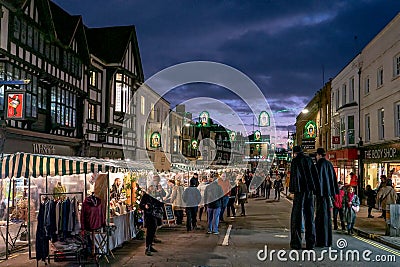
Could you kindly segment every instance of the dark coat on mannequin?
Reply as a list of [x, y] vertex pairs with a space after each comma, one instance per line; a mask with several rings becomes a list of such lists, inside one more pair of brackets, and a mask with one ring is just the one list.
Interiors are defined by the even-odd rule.
[[339, 187], [338, 187], [336, 174], [332, 165], [330, 161], [322, 157], [317, 160], [317, 168], [318, 172], [319, 184], [316, 191], [316, 215], [315, 219], [316, 237], [316, 247], [328, 247], [332, 246], [332, 231], [331, 208], [333, 207], [331, 198], [338, 194], [339, 194]]

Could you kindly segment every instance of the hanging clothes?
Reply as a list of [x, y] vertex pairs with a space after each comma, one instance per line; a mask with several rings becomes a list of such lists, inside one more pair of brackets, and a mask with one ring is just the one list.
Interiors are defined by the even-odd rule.
[[105, 214], [104, 210], [105, 210], [102, 202], [101, 199], [93, 195], [86, 197], [85, 201], [83, 202], [81, 214], [81, 228], [84, 230], [96, 230], [100, 228], [105, 225]]
[[38, 220], [36, 236], [36, 253], [37, 261], [41, 260], [45, 261], [49, 254], [49, 243], [50, 237], [51, 236], [47, 235], [49, 229], [45, 227], [46, 215], [46, 206], [49, 202], [48, 199], [45, 203], [41, 203], [39, 209]]

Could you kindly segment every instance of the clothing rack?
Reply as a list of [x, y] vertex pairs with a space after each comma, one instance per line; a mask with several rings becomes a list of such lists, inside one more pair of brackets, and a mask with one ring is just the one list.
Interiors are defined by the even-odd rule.
[[[31, 223], [30, 212], [30, 205], [28, 205], [28, 236], [29, 254], [29, 258], [32, 259], [37, 259], [36, 254], [35, 257], [32, 257], [31, 235], [30, 227]], [[80, 195], [82, 204], [84, 200], [83, 197], [83, 192], [66, 192], [64, 193], [55, 193], [58, 195]], [[52, 196], [55, 194], [53, 193], [43, 193], [39, 194], [39, 199], [42, 200], [42, 196]], [[55, 259], [55, 255], [51, 255], [50, 252], [48, 256], [47, 255], [48, 262], [49, 264], [51, 258]], [[76, 254], [76, 259], [78, 259], [79, 253], [79, 251], [77, 251]], [[40, 261], [37, 261], [37, 267], [39, 262]], [[47, 265], [47, 262], [45, 262], [45, 265]], [[30, 198], [30, 193], [29, 196]]]

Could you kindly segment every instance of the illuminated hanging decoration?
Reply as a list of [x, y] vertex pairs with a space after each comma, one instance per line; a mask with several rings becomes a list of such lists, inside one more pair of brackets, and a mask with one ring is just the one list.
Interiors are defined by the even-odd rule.
[[257, 129], [254, 133], [254, 141], [261, 141], [261, 132], [258, 130]]
[[261, 111], [260, 115], [259, 116], [259, 126], [261, 127], [265, 127], [270, 126], [270, 115], [265, 111]]
[[235, 141], [236, 139], [236, 132], [234, 131], [230, 131], [229, 135], [230, 139], [230, 141]]
[[193, 139], [191, 142], [191, 146], [193, 150], [194, 149], [197, 150], [198, 148], [198, 140]]
[[161, 147], [161, 136], [159, 132], [154, 132], [151, 134], [150, 141], [150, 147], [154, 148], [158, 148]]
[[210, 126], [209, 123], [209, 113], [206, 111], [204, 111], [200, 113], [199, 118], [200, 122], [202, 126]]
[[288, 141], [288, 147], [287, 148], [288, 150], [292, 150], [293, 148], [293, 139], [288, 139], [287, 143]]
[[310, 121], [309, 120], [305, 126], [304, 131], [304, 137], [307, 138], [315, 138], [317, 134], [317, 127], [315, 122], [311, 120]]

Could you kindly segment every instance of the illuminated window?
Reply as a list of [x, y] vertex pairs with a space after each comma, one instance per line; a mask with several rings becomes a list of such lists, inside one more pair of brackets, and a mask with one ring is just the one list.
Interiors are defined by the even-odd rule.
[[141, 103], [140, 101], [141, 109], [141, 114], [144, 115], [145, 113], [145, 100], [144, 96], [141, 96]]
[[121, 73], [117, 73], [115, 79], [115, 111], [120, 112], [128, 112], [129, 110], [129, 101], [131, 96], [130, 93], [130, 89], [132, 86], [132, 78], [126, 75]]
[[97, 81], [98, 73], [94, 71], [90, 71], [89, 84], [94, 87], [97, 87]]
[[88, 106], [88, 119], [91, 120], [96, 120], [96, 113], [97, 115], [96, 109], [96, 105], [91, 103], [89, 103]]
[[154, 120], [155, 115], [154, 112], [155, 114], [154, 107], [154, 103], [151, 103], [151, 115], [150, 113], [151, 117], [151, 120]]

